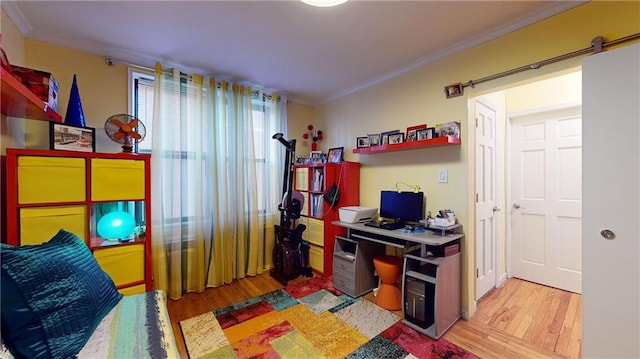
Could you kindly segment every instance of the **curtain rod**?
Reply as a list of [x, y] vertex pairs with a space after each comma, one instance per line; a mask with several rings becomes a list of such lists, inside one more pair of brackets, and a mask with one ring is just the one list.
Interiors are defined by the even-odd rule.
[[[120, 61], [120, 62], [129, 66], [137, 68], [153, 73], [155, 73], [155, 68], [151, 68], [146, 66]], [[110, 66], [112, 66], [116, 63], [112, 56], [105, 56], [105, 62]], [[180, 77], [185, 78], [189, 80], [193, 80], [193, 75], [190, 75], [180, 72]], [[268, 97], [270, 100], [273, 94], [274, 93], [267, 93], [263, 91], [263, 96]], [[167, 74], [172, 74], [172, 71], [162, 69], [162, 73]], [[252, 94], [259, 95], [260, 91], [252, 89]], [[293, 101], [287, 98], [287, 103], [292, 103]], [[279, 94], [277, 101], [280, 101], [281, 97]], [[216, 85], [220, 86], [220, 82]]]
[[604, 41], [604, 37], [600, 36], [594, 38], [591, 43], [591, 46], [586, 48], [575, 51], [537, 62], [485, 77], [475, 80], [471, 80], [466, 83], [461, 83], [445, 86], [444, 91], [447, 98], [461, 96], [465, 87], [474, 87], [478, 84], [496, 79], [521, 72], [532, 69], [537, 69], [543, 66], [581, 55], [586, 54], [591, 52], [595, 54], [600, 52], [606, 47], [611, 46], [636, 39], [640, 38], [640, 33], [638, 33], [607, 42]]

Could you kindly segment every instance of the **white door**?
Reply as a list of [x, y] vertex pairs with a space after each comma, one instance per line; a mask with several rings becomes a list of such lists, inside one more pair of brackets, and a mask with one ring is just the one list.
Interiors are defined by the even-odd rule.
[[549, 286], [578, 293], [581, 292], [582, 252], [582, 192], [581, 188], [582, 168], [582, 123], [580, 106], [564, 109], [543, 112], [515, 118], [511, 118], [511, 212], [512, 276]]
[[496, 111], [477, 101], [475, 105], [476, 131], [476, 268], [476, 290], [475, 299], [478, 300], [496, 286], [496, 263], [497, 219], [494, 214], [497, 209], [496, 188]]
[[640, 172], [640, 147], [638, 139], [640, 135], [640, 43], [586, 57], [583, 62], [584, 169], [584, 242], [583, 261], [584, 265], [583, 296], [582, 357], [587, 358], [640, 358]]

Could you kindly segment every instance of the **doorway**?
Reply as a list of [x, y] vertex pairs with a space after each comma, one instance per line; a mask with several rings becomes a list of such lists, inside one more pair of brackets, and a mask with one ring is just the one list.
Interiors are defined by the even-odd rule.
[[[476, 275], [476, 300], [494, 288], [501, 285], [508, 277], [517, 276], [514, 272], [514, 250], [523, 250], [521, 246], [514, 246], [513, 240], [516, 230], [513, 226], [513, 203], [512, 192], [514, 185], [511, 172], [512, 160], [512, 132], [511, 119], [519, 119], [533, 114], [572, 108], [580, 112], [582, 88], [580, 68], [569, 71], [539, 80], [489, 93], [470, 99], [470, 106], [473, 110], [470, 114], [469, 128], [474, 128], [478, 102], [485, 104], [489, 103], [496, 115], [496, 140], [494, 161], [495, 165], [494, 185], [496, 190], [496, 195], [494, 209], [500, 212], [495, 212], [495, 240], [492, 254], [496, 260], [494, 274], [489, 277], [489, 283], [494, 280], [494, 284], [487, 287], [487, 278]], [[480, 229], [479, 219], [481, 218], [477, 200], [474, 206], [470, 206], [474, 212], [472, 218], [474, 218], [476, 239], [476, 274], [480, 272], [478, 258], [480, 251], [489, 248], [484, 244], [479, 242], [478, 233]], [[581, 243], [581, 234], [579, 240], [569, 244], [574, 247], [560, 246], [559, 250], [567, 252], [581, 253], [581, 248], [574, 245]], [[476, 177], [474, 191], [478, 193], [478, 177], [484, 174], [475, 157], [475, 168], [471, 171]], [[573, 271], [581, 267], [581, 259], [573, 258], [570, 267]], [[473, 155], [477, 157], [478, 145], [481, 140], [476, 133], [474, 140]], [[534, 233], [539, 236], [540, 229], [534, 229]], [[570, 187], [575, 190], [579, 185]], [[580, 292], [574, 288], [569, 290]]]
[[581, 294], [582, 270], [581, 265], [582, 237], [582, 122], [580, 105], [556, 110], [546, 110], [509, 119], [510, 153], [509, 173], [511, 177], [510, 206], [511, 273], [513, 277]]

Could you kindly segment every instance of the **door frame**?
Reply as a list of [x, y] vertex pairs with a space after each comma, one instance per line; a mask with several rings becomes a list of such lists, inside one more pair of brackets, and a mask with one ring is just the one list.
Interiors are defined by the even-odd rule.
[[[467, 191], [469, 198], [467, 202], [467, 212], [469, 216], [465, 230], [466, 236], [473, 240], [472, 248], [474, 252], [466, 259], [468, 276], [465, 283], [469, 289], [469, 296], [475, 296], [476, 280], [471, 268], [476, 268], [476, 210], [475, 206], [476, 180], [476, 141], [475, 130], [471, 136], [471, 129], [475, 129], [475, 100], [497, 94], [503, 98], [499, 100], [491, 98], [497, 102], [495, 108], [498, 112], [496, 116], [503, 126], [498, 132], [505, 131], [498, 134], [504, 137], [504, 142], [498, 141], [496, 152], [504, 151], [504, 158], [501, 158], [504, 173], [496, 174], [504, 184], [499, 184], [498, 191], [498, 206], [504, 213], [499, 216], [498, 230], [503, 231], [498, 236], [496, 249], [498, 253], [504, 255], [503, 259], [496, 257], [498, 262], [496, 287], [501, 286], [507, 279], [512, 277], [512, 270], [510, 253], [512, 248], [511, 239], [511, 227], [507, 224], [511, 223], [510, 208], [511, 198], [507, 196], [511, 190], [509, 171], [511, 141], [510, 130], [510, 116], [521, 115], [526, 111], [507, 113], [505, 92], [515, 87], [526, 85], [553, 78], [581, 70], [581, 66], [573, 66], [566, 69], [530, 78], [520, 81], [515, 81], [471, 94], [467, 98], [467, 126], [468, 131], [466, 152], [468, 161], [467, 166]], [[469, 298], [469, 309], [462, 311], [462, 318], [468, 319], [470, 314], [476, 313], [478, 302], [474, 299]], [[574, 101], [564, 106], [578, 105]], [[545, 109], [543, 106], [538, 109]]]
[[534, 115], [549, 112], [567, 110], [574, 108], [581, 108], [583, 103], [576, 101], [572, 101], [551, 106], [536, 108], [531, 110], [507, 113], [505, 127], [506, 144], [505, 149], [505, 209], [505, 251], [506, 257], [505, 262], [507, 278], [511, 278], [513, 275], [512, 254], [511, 256], [512, 246], [512, 225], [511, 204], [513, 201], [511, 194], [512, 188], [512, 179], [511, 172], [513, 165], [513, 160], [511, 155], [512, 151], [512, 122], [516, 119], [525, 116]]

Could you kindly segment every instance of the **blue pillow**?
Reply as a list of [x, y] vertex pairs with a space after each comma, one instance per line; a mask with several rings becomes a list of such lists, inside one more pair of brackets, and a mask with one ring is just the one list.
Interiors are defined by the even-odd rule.
[[90, 251], [83, 241], [72, 233], [61, 230], [51, 240], [40, 245], [31, 245], [16, 247], [4, 244], [0, 245], [0, 259], [1, 273], [0, 282], [1, 296], [0, 309], [3, 338], [7, 346], [17, 357], [40, 358], [64, 358], [76, 355], [86, 343], [101, 320], [122, 298], [110, 277], [101, 269]]

